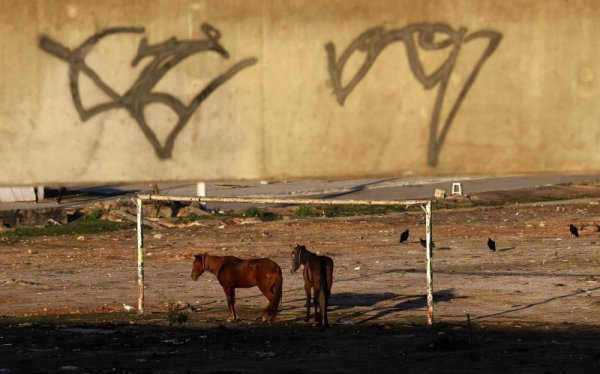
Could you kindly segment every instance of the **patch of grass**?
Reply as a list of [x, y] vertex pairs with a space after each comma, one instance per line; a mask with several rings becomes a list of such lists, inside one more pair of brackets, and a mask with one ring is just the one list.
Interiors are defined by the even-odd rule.
[[102, 215], [102, 210], [98, 209], [91, 209], [85, 216], [85, 217], [91, 220], [97, 220], [101, 219]]
[[303, 205], [294, 210], [293, 215], [293, 216], [298, 217], [315, 217], [322, 216], [322, 214], [320, 211], [316, 210], [312, 207], [311, 206]]
[[408, 210], [406, 206], [371, 205], [331, 205], [322, 207], [323, 215], [327, 217], [342, 217], [346, 216], [369, 215], [383, 215], [391, 213], [404, 212]]
[[378, 205], [328, 205], [324, 206], [300, 206], [294, 211], [293, 216], [298, 217], [318, 217], [322, 216], [329, 217], [341, 217], [365, 215], [383, 215], [391, 213], [404, 212], [414, 210], [415, 207], [399, 206], [394, 206], [386, 205], [382, 206]]
[[175, 324], [182, 324], [187, 322], [189, 317], [187, 312], [183, 311], [179, 304], [174, 300], [172, 296], [166, 294], [161, 292], [161, 296], [166, 300], [168, 310], [167, 315], [167, 319], [169, 323], [169, 327]]
[[[477, 203], [473, 203], [473, 205], [464, 205], [449, 203], [443, 202], [439, 200], [435, 200], [433, 201], [432, 202], [432, 208], [433, 210], [444, 209], [454, 209], [469, 208], [473, 206], [477, 206], [479, 204]], [[480, 204], [480, 206], [495, 205], [503, 205], [501, 204], [490, 204], [488, 202]]]
[[80, 235], [87, 235], [135, 228], [135, 223], [127, 222], [114, 222], [97, 218], [100, 213], [93, 211], [65, 225], [47, 225], [43, 227], [19, 227], [0, 234], [0, 237], [4, 237], [16, 239], [20, 239], [47, 236]]
[[255, 217], [262, 221], [273, 221], [281, 219], [281, 216], [273, 212], [263, 209], [252, 206], [245, 209], [242, 213], [242, 217], [251, 218]]
[[254, 205], [243, 210], [242, 215], [244, 217], [256, 217], [258, 216], [260, 211], [259, 208], [255, 207]]

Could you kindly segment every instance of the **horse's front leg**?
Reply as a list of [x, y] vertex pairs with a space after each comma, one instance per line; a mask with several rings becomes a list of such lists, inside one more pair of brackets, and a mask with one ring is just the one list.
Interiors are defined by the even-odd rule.
[[303, 276], [305, 292], [307, 297], [307, 300], [304, 306], [310, 308], [311, 286], [311, 279], [308, 264], [304, 264]]
[[235, 307], [235, 288], [231, 287], [224, 287], [224, 291], [226, 295], [229, 310], [229, 314], [227, 320], [228, 322], [232, 322], [237, 320], [237, 313]]
[[311, 285], [307, 282], [305, 282], [304, 289], [305, 287], [306, 299], [306, 305], [305, 303], [306, 309], [306, 313], [305, 322], [309, 322], [310, 318], [310, 309], [311, 289]]
[[304, 306], [310, 308], [311, 304], [311, 289], [312, 287], [307, 283], [305, 283], [306, 302], [305, 302]]

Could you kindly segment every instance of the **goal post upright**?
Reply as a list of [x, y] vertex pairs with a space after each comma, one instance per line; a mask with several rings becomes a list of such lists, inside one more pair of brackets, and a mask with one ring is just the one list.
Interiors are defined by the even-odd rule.
[[138, 285], [138, 313], [143, 315], [144, 311], [144, 258], [143, 235], [143, 200], [139, 196], [136, 200], [137, 210], [137, 251], [138, 259], [137, 263]]
[[427, 303], [428, 307], [427, 316], [427, 321], [428, 325], [433, 325], [433, 310], [434, 306], [433, 299], [433, 277], [432, 254], [433, 243], [432, 234], [432, 204], [429, 200], [425, 206], [426, 222], [426, 266], [427, 288]]

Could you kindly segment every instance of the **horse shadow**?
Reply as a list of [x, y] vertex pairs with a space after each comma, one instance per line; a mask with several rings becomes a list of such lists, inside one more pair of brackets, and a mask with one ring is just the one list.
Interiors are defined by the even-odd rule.
[[368, 307], [373, 306], [381, 302], [399, 297], [400, 295], [393, 293], [386, 292], [384, 293], [363, 293], [344, 292], [330, 295], [329, 306], [334, 310], [339, 310], [348, 309], [357, 306]]
[[[383, 293], [363, 293], [344, 292], [340, 293], [331, 293], [328, 304], [328, 309], [329, 313], [336, 311], [341, 311], [351, 309], [355, 307], [372, 307], [381, 302], [402, 297], [402, 295], [387, 292]], [[297, 298], [299, 299], [290, 300], [290, 303], [307, 301], [305, 298]], [[295, 320], [301, 320], [305, 317], [299, 317]], [[416, 297], [420, 295], [412, 295]], [[312, 299], [311, 301], [311, 308], [312, 306]]]
[[[340, 323], [360, 317], [367, 317], [361, 320], [356, 324], [363, 324], [386, 316], [390, 314], [396, 313], [408, 310], [422, 309], [427, 307], [427, 296], [422, 294], [412, 295], [402, 295], [388, 292], [382, 293], [360, 293], [346, 292], [344, 293], [332, 294], [329, 303], [331, 311], [338, 312], [351, 309], [355, 307], [371, 307], [371, 309], [357, 311], [349, 315], [345, 315], [337, 319], [334, 323]], [[433, 298], [435, 303], [446, 302], [458, 298], [465, 298], [462, 296], [457, 296], [454, 289], [450, 288], [434, 292]], [[396, 304], [377, 306], [380, 302], [388, 301], [397, 302]]]

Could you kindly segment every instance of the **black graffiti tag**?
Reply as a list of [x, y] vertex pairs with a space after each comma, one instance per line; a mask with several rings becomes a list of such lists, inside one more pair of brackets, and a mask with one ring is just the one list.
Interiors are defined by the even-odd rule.
[[[229, 58], [229, 53], [219, 44], [220, 32], [209, 24], [202, 24], [201, 29], [205, 36], [206, 40], [189, 40], [179, 41], [175, 37], [154, 45], [148, 45], [146, 37], [140, 41], [138, 51], [131, 64], [135, 66], [143, 59], [147, 57], [153, 58], [144, 68], [136, 80], [122, 96], [104, 82], [97, 73], [85, 63], [86, 56], [100, 40], [112, 34], [125, 33], [143, 33], [145, 28], [130, 27], [110, 28], [93, 35], [77, 48], [71, 50], [45, 36], [40, 37], [39, 48], [69, 63], [69, 81], [72, 98], [76, 109], [82, 121], [100, 113], [113, 109], [126, 109], [139, 125], [142, 131], [153, 147], [158, 157], [162, 159], [171, 158], [176, 138], [195, 111], [210, 94], [242, 70], [256, 63], [256, 58], [247, 58], [235, 64], [222, 74], [215, 78], [205, 87], [186, 105], [170, 94], [159, 92], [153, 92], [154, 88], [165, 75], [180, 62], [194, 54], [209, 51], [215, 52], [224, 58]], [[162, 145], [153, 130], [148, 126], [143, 110], [152, 103], [159, 103], [168, 106], [176, 113], [178, 120]], [[99, 104], [90, 108], [84, 108], [79, 91], [79, 77], [81, 73], [89, 77], [100, 90], [110, 97], [112, 101]]]
[[[486, 60], [492, 55], [502, 39], [502, 35], [496, 31], [483, 30], [467, 34], [467, 30], [463, 28], [456, 30], [445, 24], [412, 24], [403, 28], [386, 31], [380, 27], [370, 29], [363, 33], [349, 45], [337, 59], [334, 43], [327, 43], [325, 47], [327, 52], [329, 73], [338, 103], [342, 106], [346, 99], [358, 84], [366, 75], [379, 55], [386, 47], [395, 42], [404, 42], [409, 65], [414, 75], [426, 90], [439, 85], [431, 117], [429, 143], [427, 156], [429, 165], [435, 167], [438, 162], [440, 152], [453, 121], [470, 88], [473, 84]], [[463, 44], [480, 38], [488, 38], [489, 42], [487, 46], [466, 80], [445, 121], [439, 132], [440, 117], [442, 106], [450, 77]], [[450, 47], [450, 53], [444, 62], [430, 75], [426, 74], [419, 56], [417, 46], [426, 51], [441, 50]], [[361, 52], [366, 55], [363, 63], [346, 86], [342, 85], [341, 78], [346, 64], [354, 52]], [[436, 40], [436, 34], [443, 36], [442, 40]]]

